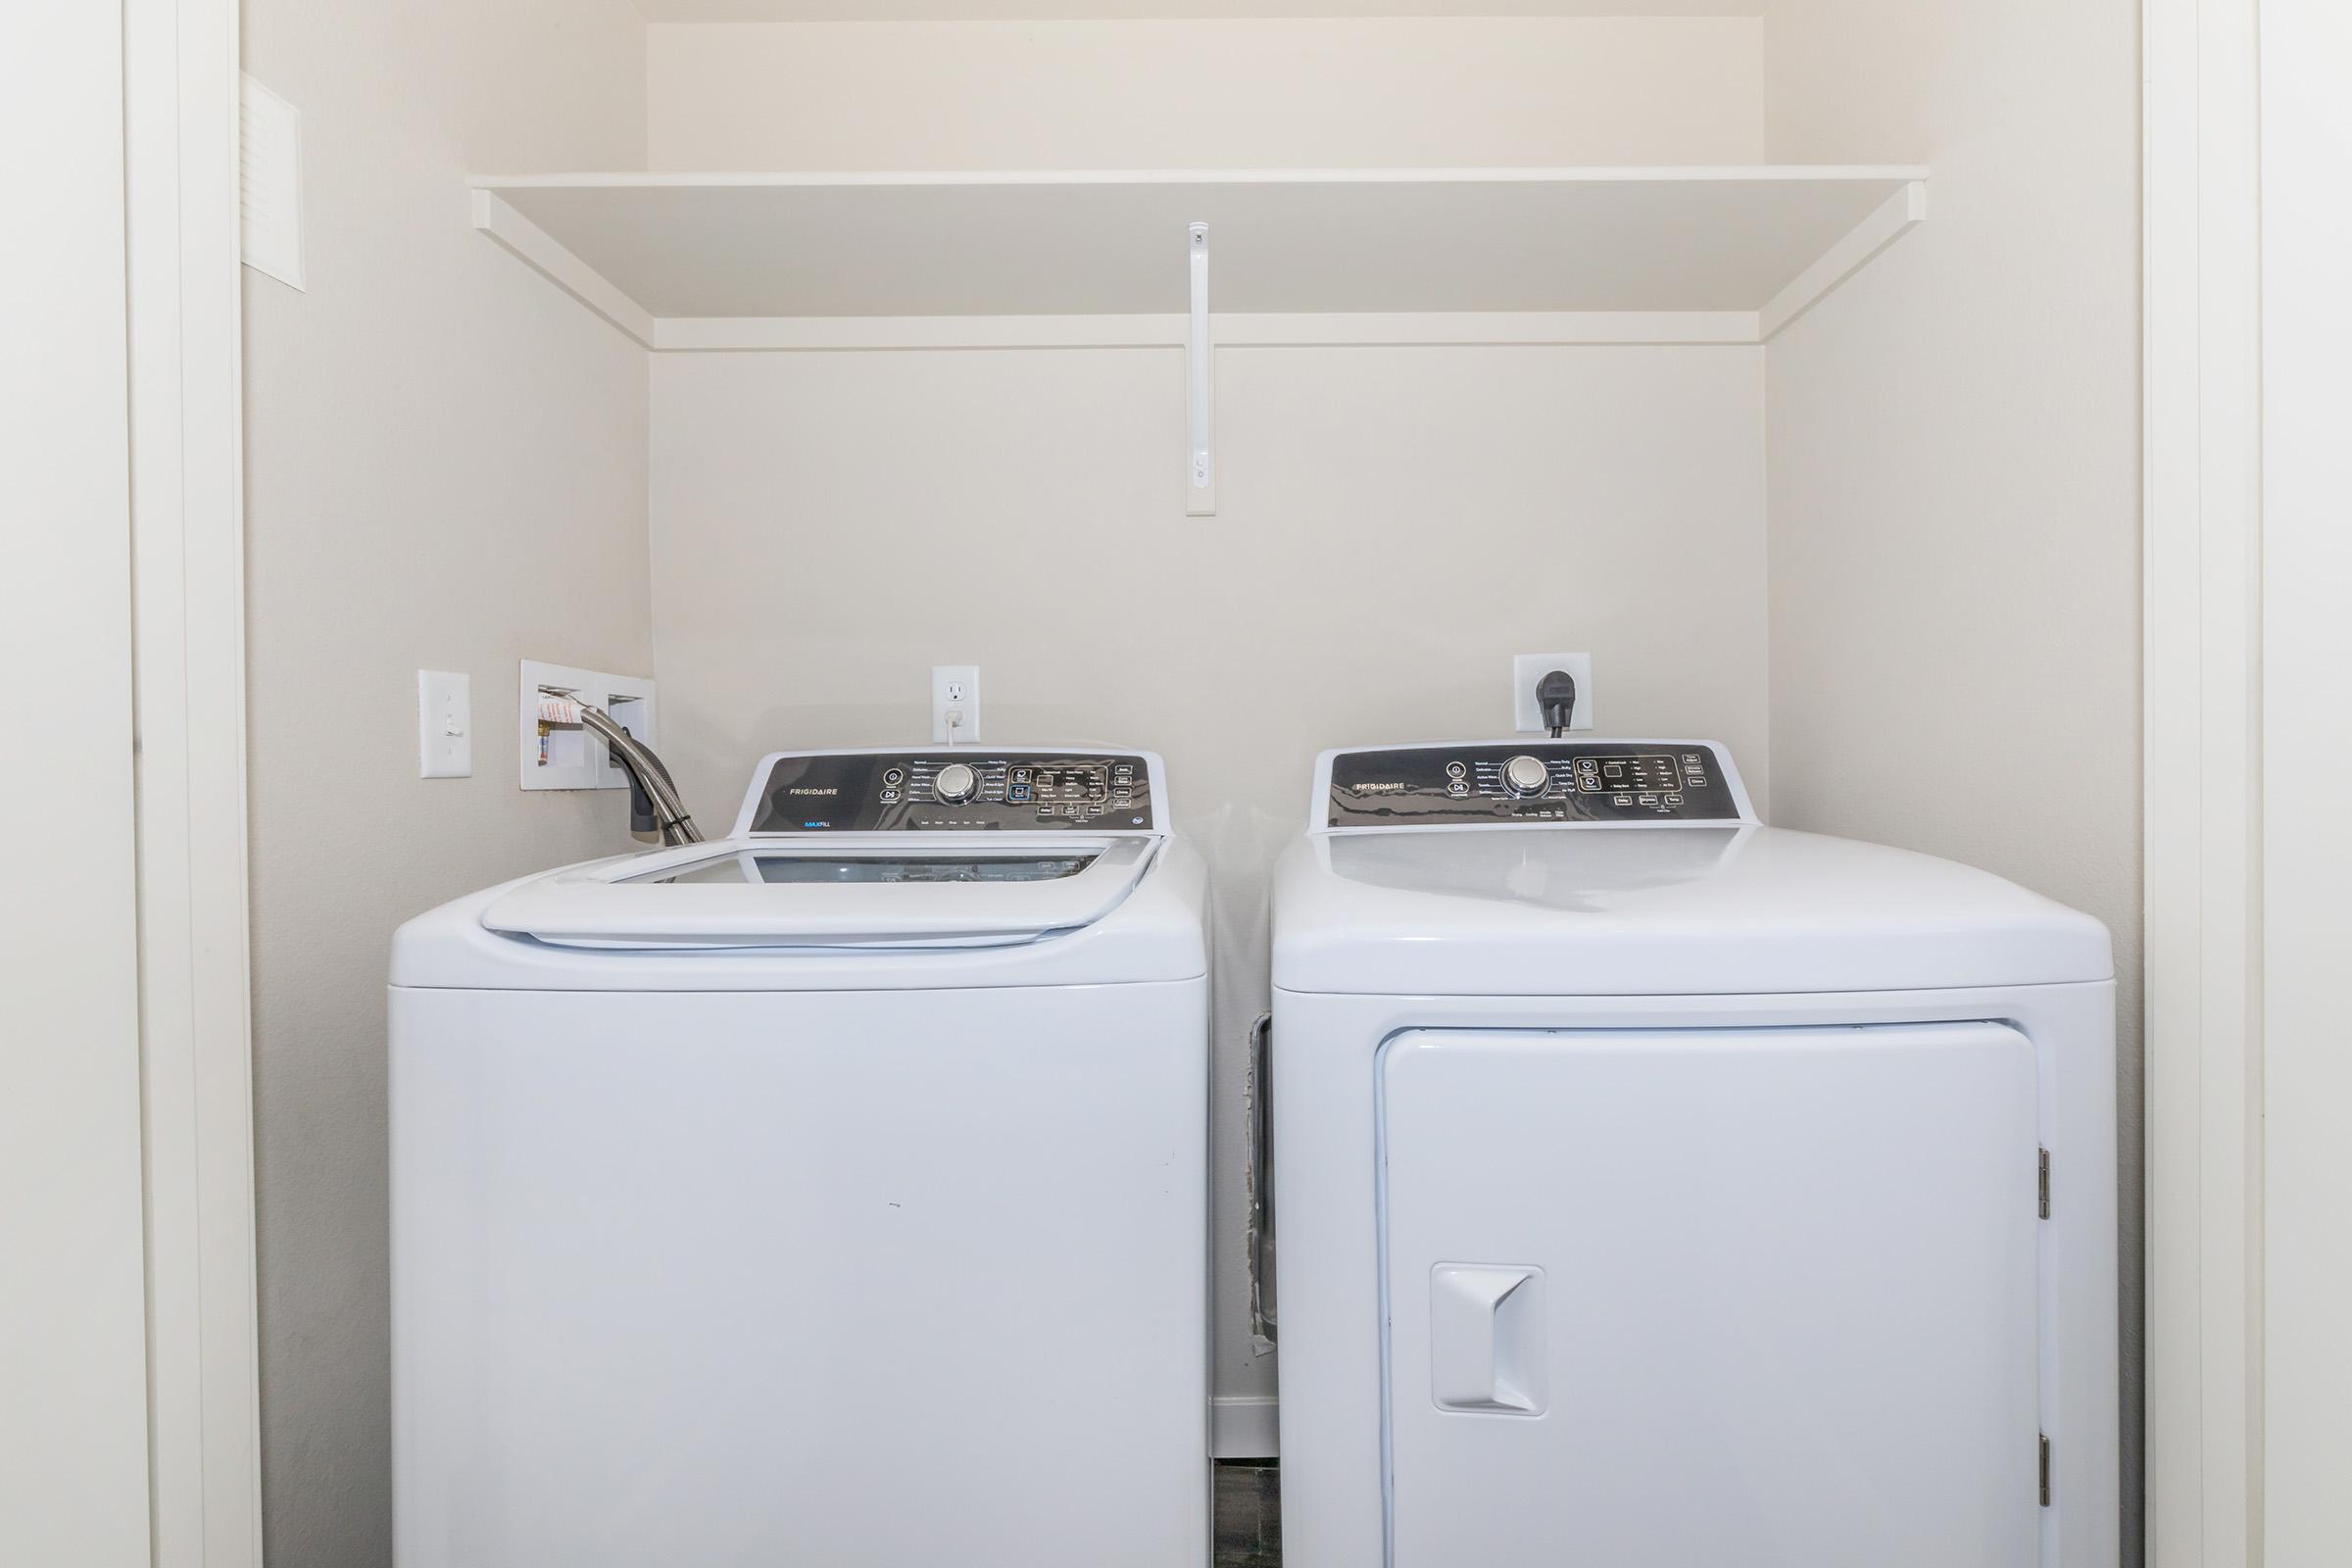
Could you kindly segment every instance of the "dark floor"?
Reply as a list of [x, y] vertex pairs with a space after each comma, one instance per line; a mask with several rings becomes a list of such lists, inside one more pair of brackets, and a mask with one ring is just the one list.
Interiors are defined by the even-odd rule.
[[1214, 1505], [1215, 1568], [1279, 1568], [1280, 1562], [1280, 1488], [1278, 1464], [1270, 1460], [1228, 1460], [1215, 1464]]

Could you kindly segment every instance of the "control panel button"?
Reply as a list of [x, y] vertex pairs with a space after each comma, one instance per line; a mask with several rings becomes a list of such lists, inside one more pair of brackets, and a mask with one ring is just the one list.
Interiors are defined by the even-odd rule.
[[942, 767], [935, 776], [934, 787], [937, 799], [949, 804], [963, 804], [972, 800], [978, 789], [979, 777], [975, 769], [965, 763], [956, 762]]
[[1523, 797], [1542, 794], [1549, 782], [1548, 769], [1540, 759], [1531, 755], [1523, 754], [1509, 759], [1503, 769], [1503, 779], [1506, 787], [1513, 795]]

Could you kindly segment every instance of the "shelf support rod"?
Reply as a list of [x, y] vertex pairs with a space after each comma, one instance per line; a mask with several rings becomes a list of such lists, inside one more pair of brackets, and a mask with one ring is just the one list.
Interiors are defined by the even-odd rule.
[[1217, 512], [1212, 448], [1212, 350], [1207, 301], [1208, 273], [1207, 223], [1190, 223], [1187, 242], [1190, 282], [1190, 316], [1188, 341], [1188, 430], [1187, 515], [1212, 515]]

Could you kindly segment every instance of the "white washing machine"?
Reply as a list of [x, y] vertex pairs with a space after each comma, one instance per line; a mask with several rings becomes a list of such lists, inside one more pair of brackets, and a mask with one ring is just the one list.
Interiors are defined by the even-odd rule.
[[1201, 859], [1168, 829], [1167, 783], [1156, 756], [1106, 750], [780, 753], [762, 760], [729, 839], [582, 864], [463, 898], [401, 928], [391, 957], [390, 1060], [396, 1560], [407, 1568], [695, 1564], [1199, 1568], [1208, 1557], [1206, 1178], [1207, 993]]
[[1308, 832], [1281, 861], [1274, 892], [1273, 1156], [1281, 1237], [1283, 1536], [1288, 1568], [1446, 1568], [1488, 1563], [1642, 1564], [1644, 1568], [2114, 1568], [2119, 1552], [2114, 1003], [2109, 938], [2096, 921], [1983, 872], [1904, 851], [1759, 826], [1729, 754], [1709, 742], [1522, 742], [1333, 751], [1318, 761]]

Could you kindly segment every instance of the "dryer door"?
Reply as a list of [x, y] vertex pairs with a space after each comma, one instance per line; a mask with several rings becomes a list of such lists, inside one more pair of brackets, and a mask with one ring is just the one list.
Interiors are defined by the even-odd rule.
[[1389, 1043], [1381, 1065], [1392, 1563], [1399, 1568], [1484, 1563], [1644, 1564], [1644, 1568], [1984, 1568], [2037, 1560], [2036, 1070], [2030, 1042], [1996, 1023], [1737, 1031], [1412, 1031]]

